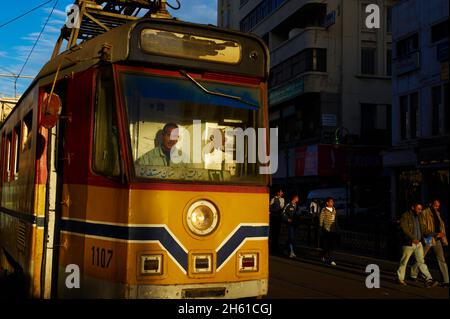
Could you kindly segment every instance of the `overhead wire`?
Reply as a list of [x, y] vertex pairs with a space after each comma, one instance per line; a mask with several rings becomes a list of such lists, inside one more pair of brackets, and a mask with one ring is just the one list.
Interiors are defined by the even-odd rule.
[[46, 1], [46, 2], [39, 5], [20, 15], [0, 25], [0, 29], [1, 28], [15, 21], [32, 12], [36, 10], [53, 1], [54, 0], [48, 0], [50, 1]]
[[166, 2], [167, 6], [168, 6], [174, 10], [179, 10], [181, 8], [181, 4], [179, 0], [174, 0], [177, 2], [177, 6], [176, 7], [172, 5], [168, 2]]
[[27, 57], [21, 69], [17, 75], [17, 76], [14, 83], [14, 92], [16, 96], [17, 94], [17, 81], [22, 73], [31, 56], [45, 29], [57, 5], [59, 0], [56, 0], [54, 5], [47, 18], [42, 28]]

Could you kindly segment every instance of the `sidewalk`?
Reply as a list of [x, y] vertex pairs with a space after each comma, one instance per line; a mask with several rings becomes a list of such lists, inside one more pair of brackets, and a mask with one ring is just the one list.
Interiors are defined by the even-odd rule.
[[[383, 259], [355, 254], [347, 251], [337, 250], [334, 253], [335, 261], [339, 267], [352, 268], [359, 272], [364, 271], [368, 265], [373, 264], [379, 266], [381, 273], [390, 276], [395, 276], [400, 262], [395, 262]], [[297, 245], [295, 249], [298, 258], [305, 258], [315, 263], [322, 263], [320, 256], [321, 250], [320, 248], [315, 248]], [[429, 268], [430, 272], [434, 278], [440, 281], [441, 277], [439, 269]], [[413, 255], [408, 264], [408, 266], [412, 266], [415, 260]], [[409, 268], [406, 274], [409, 275]]]

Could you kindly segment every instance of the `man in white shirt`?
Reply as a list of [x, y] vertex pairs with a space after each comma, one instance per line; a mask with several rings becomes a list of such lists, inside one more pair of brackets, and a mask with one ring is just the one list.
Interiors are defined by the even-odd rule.
[[336, 266], [335, 262], [332, 255], [334, 248], [338, 239], [338, 234], [339, 228], [336, 215], [336, 210], [334, 207], [334, 199], [330, 197], [331, 198], [327, 198], [325, 204], [327, 205], [321, 211], [320, 216], [320, 220], [319, 224], [321, 229], [322, 235], [322, 247], [323, 249], [322, 254], [322, 258], [323, 262], [331, 265]]

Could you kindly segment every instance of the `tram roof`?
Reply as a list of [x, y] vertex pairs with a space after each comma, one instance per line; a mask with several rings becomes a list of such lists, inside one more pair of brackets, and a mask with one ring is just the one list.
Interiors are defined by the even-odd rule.
[[[140, 19], [123, 25], [97, 36], [63, 52], [47, 63], [41, 70], [33, 82], [32, 87], [37, 80], [43, 84], [51, 83], [54, 79], [54, 75], [60, 66], [59, 79], [73, 72], [80, 72], [96, 65], [103, 61], [111, 63], [125, 62], [138, 63], [149, 65], [169, 66], [175, 68], [207, 70], [213, 72], [223, 72], [230, 74], [263, 78], [267, 78], [269, 73], [269, 55], [267, 47], [259, 37], [249, 34], [220, 28], [210, 25], [202, 25], [174, 20], [152, 19]], [[238, 42], [241, 46], [241, 60], [235, 65], [221, 63], [150, 54], [142, 49], [140, 45], [140, 37], [142, 30], [153, 28], [171, 32], [195, 34], [204, 37], [211, 37]]]

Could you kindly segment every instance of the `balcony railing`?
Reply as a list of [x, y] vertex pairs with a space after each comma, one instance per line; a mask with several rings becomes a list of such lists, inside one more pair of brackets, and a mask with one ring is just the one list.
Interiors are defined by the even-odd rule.
[[304, 29], [303, 29], [296, 35], [277, 46], [271, 51], [271, 65], [274, 66], [278, 64], [306, 48], [327, 48], [327, 33], [325, 28], [321, 27], [309, 27]]

